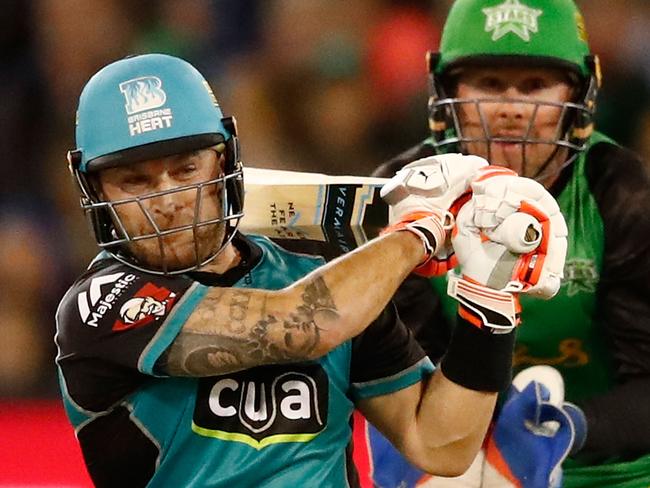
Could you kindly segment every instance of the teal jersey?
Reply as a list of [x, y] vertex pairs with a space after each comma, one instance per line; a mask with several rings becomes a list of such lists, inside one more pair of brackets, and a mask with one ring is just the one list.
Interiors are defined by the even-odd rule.
[[[76, 282], [63, 299], [57, 314], [57, 364], [66, 412], [77, 433], [90, 475], [98, 486], [199, 487], [285, 487], [294, 484], [340, 487], [356, 485], [356, 474], [350, 460], [351, 416], [356, 400], [401, 390], [428, 377], [434, 368], [390, 306], [359, 337], [346, 342], [318, 360], [286, 365], [264, 366], [216, 377], [200, 378], [166, 377], [160, 367], [164, 354], [188, 318], [212, 286], [230, 286], [238, 288], [279, 289], [289, 285], [324, 263], [323, 257], [287, 251], [264, 237], [239, 237], [234, 241], [244, 258], [242, 265], [221, 276], [196, 273], [178, 277], [154, 276], [137, 271], [111, 259], [100, 259]], [[232, 327], [237, 327], [237, 317], [249, 296], [243, 293], [231, 306]], [[214, 348], [213, 354], [228, 354], [227, 348]]]

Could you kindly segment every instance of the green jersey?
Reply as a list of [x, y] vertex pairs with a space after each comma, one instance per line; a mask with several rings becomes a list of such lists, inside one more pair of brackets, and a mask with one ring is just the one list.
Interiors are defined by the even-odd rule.
[[[518, 329], [514, 365], [516, 370], [538, 364], [552, 365], [561, 372], [565, 382], [567, 400], [577, 403], [586, 412], [589, 428], [587, 443], [578, 457], [565, 461], [564, 487], [608, 487], [647, 488], [650, 484], [650, 347], [650, 193], [650, 170], [636, 156], [597, 132], [591, 138], [588, 148], [564, 171], [550, 190], [556, 198], [568, 225], [568, 249], [563, 283], [558, 294], [549, 301], [540, 301], [522, 295], [522, 324]], [[433, 148], [425, 142], [390, 161], [377, 174], [386, 176], [410, 161], [435, 154]], [[439, 327], [433, 330], [415, 330], [421, 344], [434, 345], [425, 348], [435, 362], [449, 333]], [[453, 324], [458, 304], [446, 294], [445, 277], [432, 280], [448, 323]]]

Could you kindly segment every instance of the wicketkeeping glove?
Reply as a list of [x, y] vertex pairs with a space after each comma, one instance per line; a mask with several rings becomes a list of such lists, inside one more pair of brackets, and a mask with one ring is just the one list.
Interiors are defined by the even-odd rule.
[[564, 383], [558, 371], [549, 366], [535, 366], [522, 371], [514, 379], [506, 400], [500, 411], [487, 442], [486, 455], [488, 463], [515, 486], [523, 488], [553, 488], [561, 486], [562, 476], [561, 465], [568, 455], [577, 452], [585, 442], [587, 430], [586, 419], [580, 408], [570, 402], [564, 402]]
[[480, 170], [471, 185], [472, 198], [459, 210], [451, 240], [460, 265], [461, 275], [452, 275], [449, 279], [448, 294], [459, 301], [459, 314], [473, 324], [494, 333], [509, 333], [519, 322], [519, 293], [526, 293], [542, 298], [551, 298], [559, 290], [567, 248], [567, 226], [555, 200], [542, 185], [531, 179], [520, 177], [508, 169], [493, 166]]
[[455, 266], [457, 262], [449, 238], [448, 232], [453, 226], [455, 214], [460, 206], [469, 198], [469, 185], [479, 169], [488, 166], [488, 162], [479, 157], [456, 154], [444, 154], [425, 158], [412, 162], [400, 170], [381, 190], [381, 196], [390, 206], [389, 225], [383, 232], [407, 230], [418, 236], [422, 241], [426, 257], [413, 272], [427, 277], [444, 274]]

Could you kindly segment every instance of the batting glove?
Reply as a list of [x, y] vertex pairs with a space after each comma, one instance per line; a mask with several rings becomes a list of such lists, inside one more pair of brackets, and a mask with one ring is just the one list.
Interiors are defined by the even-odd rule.
[[457, 262], [447, 231], [453, 227], [455, 215], [460, 207], [469, 197], [469, 185], [476, 175], [479, 169], [488, 166], [488, 162], [479, 157], [456, 154], [446, 154], [421, 159], [406, 165], [381, 189], [381, 196], [390, 206], [389, 225], [384, 232], [404, 230], [410, 231], [421, 238], [426, 256], [414, 272], [427, 277], [445, 274], [449, 270], [456, 266]]
[[518, 176], [510, 170], [498, 167], [490, 167], [481, 170], [471, 185], [472, 198], [459, 210], [451, 240], [463, 275], [450, 275], [448, 294], [459, 301], [459, 314], [473, 324], [494, 333], [509, 333], [519, 322], [519, 293], [526, 293], [542, 298], [551, 298], [559, 290], [567, 248], [567, 226], [557, 204], [544, 187], [535, 181]]

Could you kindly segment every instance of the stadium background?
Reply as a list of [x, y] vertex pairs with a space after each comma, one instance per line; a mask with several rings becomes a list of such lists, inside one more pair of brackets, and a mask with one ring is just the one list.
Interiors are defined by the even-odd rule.
[[[225, 113], [237, 116], [245, 163], [251, 166], [345, 174], [368, 174], [378, 163], [427, 136], [425, 50], [435, 49], [450, 0], [264, 0], [166, 0], [154, 1], [104, 0], [3, 0], [0, 16], [0, 488], [23, 486], [90, 487], [72, 432], [61, 411], [54, 368], [54, 308], [67, 287], [94, 254], [95, 247], [77, 205], [77, 197], [66, 169], [65, 151], [73, 146], [73, 123], [77, 97], [85, 81], [102, 65], [134, 52], [164, 52], [190, 59], [210, 80]], [[599, 100], [598, 128], [650, 158], [650, 3], [645, 0], [580, 0], [593, 50], [601, 56], [605, 84]]]

